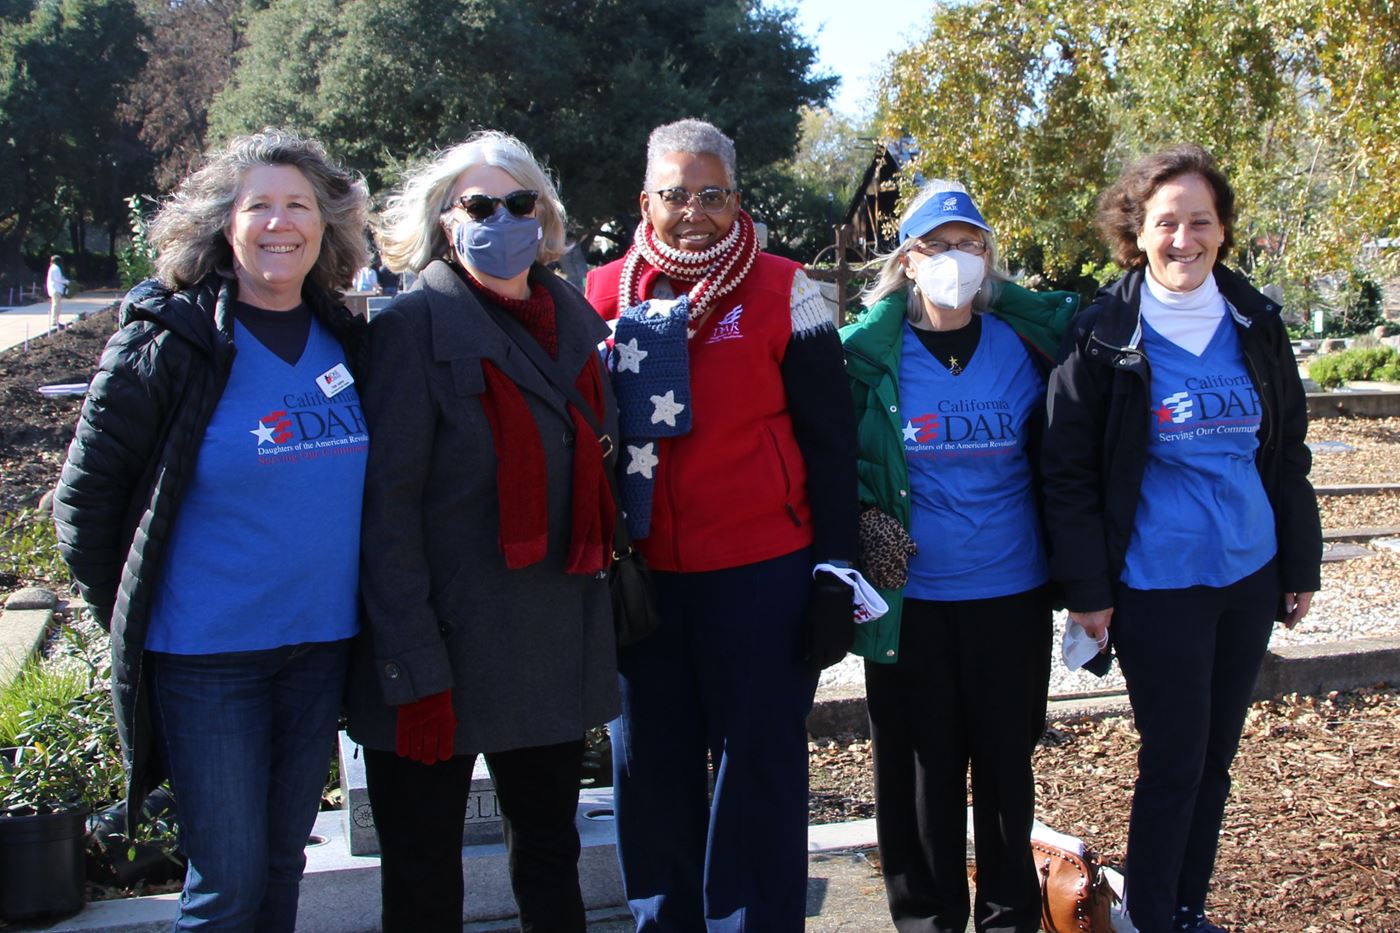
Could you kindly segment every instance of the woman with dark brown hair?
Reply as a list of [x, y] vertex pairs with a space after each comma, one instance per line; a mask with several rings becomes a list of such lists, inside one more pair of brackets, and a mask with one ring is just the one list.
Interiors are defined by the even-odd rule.
[[1122, 666], [1141, 739], [1126, 866], [1126, 908], [1139, 931], [1221, 931], [1204, 917], [1204, 906], [1234, 758], [1257, 673], [1276, 618], [1290, 628], [1305, 616], [1320, 577], [1321, 533], [1305, 438], [1307, 417], [1302, 386], [1278, 306], [1218, 260], [1232, 248], [1234, 194], [1209, 152], [1183, 144], [1133, 162], [1100, 200], [1099, 225], [1125, 275], [1101, 293], [1073, 325], [1068, 355], [1051, 376], [1043, 468], [1053, 576], [1063, 585], [1070, 618], [1101, 642], [1110, 640]]

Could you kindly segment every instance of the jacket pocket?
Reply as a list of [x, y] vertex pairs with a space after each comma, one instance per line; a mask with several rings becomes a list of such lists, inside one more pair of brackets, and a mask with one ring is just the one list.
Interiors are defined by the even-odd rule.
[[771, 453], [772, 460], [775, 465], [773, 471], [777, 490], [780, 494], [784, 510], [793, 524], [800, 527], [802, 523], [792, 502], [792, 473], [776, 435], [771, 427], [765, 423], [763, 428], [766, 441]]
[[458, 566], [441, 586], [435, 587], [429, 598], [429, 602], [436, 618], [440, 634], [444, 640], [448, 639], [459, 626], [459, 620], [461, 605], [461, 590], [466, 578], [465, 563]]

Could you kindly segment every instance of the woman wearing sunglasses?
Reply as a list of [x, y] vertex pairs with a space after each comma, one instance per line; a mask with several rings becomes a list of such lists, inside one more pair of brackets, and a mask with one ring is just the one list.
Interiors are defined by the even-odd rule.
[[[655, 129], [649, 138], [641, 223], [626, 257], [589, 275], [588, 295], [601, 314], [618, 320], [612, 370], [623, 421], [622, 493], [630, 531], [654, 572], [661, 622], [656, 634], [620, 652], [624, 714], [612, 726], [620, 858], [626, 891], [639, 931], [720, 929], [784, 933], [803, 929], [806, 893], [807, 719], [820, 669], [845, 657], [854, 630], [851, 589], [818, 566], [855, 559], [854, 421], [832, 315], [797, 264], [759, 251], [750, 217], [739, 207], [733, 142], [708, 122], [685, 120]], [[716, 775], [711, 801], [706, 771], [711, 761]]]
[[[1032, 933], [1040, 927], [1040, 898], [1029, 842], [1034, 812], [1033, 750], [1043, 729], [1050, 669], [1051, 621], [1048, 566], [1037, 497], [1037, 456], [1051, 356], [1079, 301], [1071, 292], [1032, 293], [1007, 281], [992, 231], [961, 184], [933, 179], [920, 191], [900, 220], [899, 247], [885, 258], [878, 280], [864, 293], [865, 315], [842, 331], [859, 430], [862, 567], [890, 605], [889, 613], [859, 627], [854, 650], [866, 658], [866, 686], [873, 741], [877, 829], [886, 890], [894, 925], [899, 931], [963, 931], [971, 911], [977, 931]], [[966, 809], [969, 769], [973, 799], [977, 877], [975, 905], [970, 904], [966, 868]]]
[[362, 393], [367, 419], [379, 431], [367, 467], [362, 588], [370, 637], [358, 643], [349, 690], [350, 735], [364, 746], [368, 789], [382, 852], [383, 930], [461, 931], [463, 890], [460, 851], [472, 766], [484, 754], [503, 814], [512, 885], [524, 931], [583, 931], [585, 922], [577, 875], [579, 843], [575, 822], [585, 732], [618, 711], [614, 638], [606, 579], [616, 509], [607, 478], [612, 452], [592, 425], [615, 435], [616, 410], [595, 349], [608, 330], [577, 291], [542, 266], [564, 251], [564, 210], [550, 180], [521, 141], [488, 131], [444, 151], [409, 175], [384, 214], [376, 240], [390, 269], [418, 273], [417, 284], [376, 315], [370, 333], [371, 374]]

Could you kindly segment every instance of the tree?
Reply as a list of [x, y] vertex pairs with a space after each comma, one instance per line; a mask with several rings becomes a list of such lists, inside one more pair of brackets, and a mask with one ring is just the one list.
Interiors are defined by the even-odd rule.
[[929, 35], [895, 57], [883, 89], [882, 115], [888, 133], [907, 130], [924, 144], [918, 167], [927, 175], [949, 175], [967, 182], [1004, 240], [1013, 264], [1069, 284], [1084, 267], [1103, 272], [1107, 256], [1092, 228], [1095, 198], [1129, 158], [1174, 142], [1196, 141], [1214, 152], [1239, 195], [1236, 262], [1263, 284], [1273, 282], [1307, 306], [1323, 282], [1343, 282], [1355, 269], [1364, 239], [1397, 233], [1400, 207], [1400, 8], [1391, 0], [1206, 0], [1169, 4], [1143, 0], [1036, 1], [1018, 6], [980, 2], [946, 6], [935, 12]]
[[936, 11], [928, 38], [895, 56], [882, 88], [885, 133], [897, 137], [907, 132], [919, 142], [922, 151], [913, 166], [926, 176], [959, 180], [967, 184], [998, 234], [1010, 264], [1070, 280], [1085, 261], [1102, 255], [1089, 228], [1092, 200], [1108, 177], [1107, 156], [1112, 140], [1108, 117], [1101, 105], [1108, 79], [1106, 44], [1112, 34], [1098, 23], [1110, 22], [1106, 0], [1069, 3], [1034, 0], [1018, 4], [968, 3]]
[[158, 190], [170, 190], [193, 168], [204, 149], [208, 109], [213, 99], [231, 77], [235, 55], [241, 43], [240, 17], [242, 0], [142, 0], [141, 12], [149, 31], [139, 42], [147, 58], [138, 80], [132, 82], [121, 115], [139, 128], [139, 139], [157, 159], [153, 179]]
[[394, 182], [406, 164], [436, 148], [452, 144], [478, 128], [499, 128], [523, 138], [556, 173], [576, 231], [591, 237], [610, 219], [629, 234], [635, 220], [648, 132], [657, 124], [688, 116], [709, 119], [736, 139], [741, 185], [750, 171], [791, 155], [802, 104], [819, 104], [829, 97], [835, 79], [810, 76], [816, 53], [798, 36], [791, 11], [773, 10], [750, 0], [720, 0], [703, 4], [666, 0], [644, 4], [576, 0], [284, 0], [252, 16], [234, 77], [213, 105], [211, 131], [224, 136], [276, 122], [316, 135], [380, 189]]
[[76, 224], [80, 252], [82, 230], [87, 220], [120, 224], [123, 213], [120, 189], [143, 171], [143, 154], [132, 146], [115, 113], [122, 89], [141, 66], [142, 54], [137, 43], [142, 27], [131, 0], [42, 0], [28, 5], [13, 0], [0, 8], [0, 122], [7, 128], [0, 141], [0, 274], [12, 281], [28, 281], [32, 274], [21, 257], [28, 240], [36, 234], [42, 244], [56, 236], [66, 218]]

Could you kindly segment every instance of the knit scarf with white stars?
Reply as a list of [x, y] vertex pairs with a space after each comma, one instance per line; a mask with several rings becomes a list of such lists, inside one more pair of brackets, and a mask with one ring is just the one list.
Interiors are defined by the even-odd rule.
[[635, 232], [633, 242], [624, 259], [619, 290], [623, 307], [638, 304], [647, 297], [641, 294], [642, 265], [649, 265], [672, 278], [697, 283], [689, 292], [689, 337], [694, 337], [719, 298], [737, 288], [751, 269], [758, 253], [757, 237], [751, 217], [741, 209], [726, 235], [707, 250], [691, 251], [672, 248], [659, 240], [649, 220], [644, 217]]
[[689, 302], [684, 295], [675, 301], [652, 299], [629, 307], [618, 317], [614, 343], [607, 359], [617, 400], [624, 469], [620, 480], [621, 504], [632, 538], [645, 538], [649, 533], [653, 497], [662, 438], [675, 437], [688, 433], [691, 426], [691, 403], [687, 330]]

